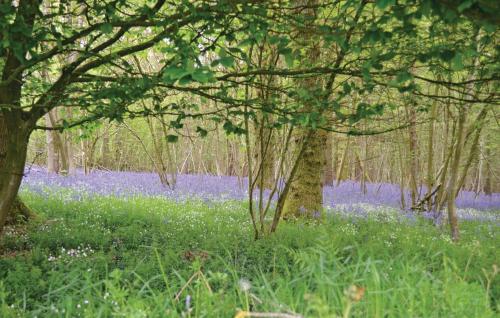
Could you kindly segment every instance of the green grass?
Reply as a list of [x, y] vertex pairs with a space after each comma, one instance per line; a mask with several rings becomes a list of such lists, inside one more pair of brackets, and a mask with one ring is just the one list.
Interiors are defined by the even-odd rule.
[[[307, 317], [344, 317], [347, 307], [352, 307], [348, 317], [499, 317], [500, 281], [493, 268], [499, 263], [494, 249], [499, 245], [496, 225], [468, 222], [462, 224], [462, 241], [456, 245], [450, 242], [446, 233], [423, 221], [411, 225], [392, 222], [349, 220], [331, 217], [322, 225], [282, 224], [275, 236], [257, 241], [251, 240], [251, 228], [244, 204], [237, 202], [218, 203], [209, 206], [201, 202], [176, 203], [162, 199], [143, 198], [131, 199], [96, 198], [88, 201], [76, 202], [42, 198], [30, 193], [24, 193], [23, 199], [42, 217], [25, 228], [9, 229], [0, 243], [0, 317], [233, 317], [240, 311], [295, 313]], [[367, 289], [359, 302], [351, 301], [345, 291], [353, 285]], [[191, 296], [190, 311], [186, 310], [186, 295]]]

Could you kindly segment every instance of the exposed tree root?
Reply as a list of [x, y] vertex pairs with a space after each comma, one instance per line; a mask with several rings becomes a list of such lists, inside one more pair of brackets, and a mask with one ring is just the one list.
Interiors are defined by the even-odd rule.
[[6, 224], [7, 225], [13, 225], [21, 223], [24, 223], [35, 218], [37, 218], [37, 215], [28, 207], [23, 203], [21, 199], [17, 196], [14, 201], [11, 207], [11, 210], [7, 219]]

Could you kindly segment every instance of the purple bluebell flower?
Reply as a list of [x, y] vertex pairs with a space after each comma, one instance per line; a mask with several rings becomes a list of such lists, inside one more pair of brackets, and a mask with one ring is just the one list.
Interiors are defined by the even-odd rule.
[[312, 218], [319, 219], [321, 216], [321, 212], [319, 211], [314, 211], [312, 215], [314, 217]]
[[187, 295], [185, 299], [185, 310], [189, 312], [191, 309], [191, 302], [192, 298], [191, 295]]
[[[27, 169], [22, 188], [44, 197], [57, 195], [59, 189], [65, 189], [64, 195], [59, 194], [64, 201], [80, 201], [96, 196], [111, 196], [125, 198], [139, 196], [164, 197], [179, 203], [189, 200], [201, 200], [210, 207], [215, 201], [230, 200], [244, 200], [248, 197], [247, 179], [240, 180], [235, 176], [191, 175], [182, 174], [178, 176], [176, 188], [172, 189], [163, 186], [156, 174], [149, 172], [115, 172], [98, 170], [86, 175], [79, 169], [75, 174], [67, 176], [48, 174], [45, 168], [34, 166], [30, 169]], [[325, 186], [323, 195], [324, 206], [328, 214], [332, 211], [345, 217], [367, 218], [389, 210], [397, 212], [401, 218], [411, 220], [415, 214], [401, 210], [400, 204], [401, 191], [398, 185], [386, 183], [366, 183], [366, 193], [361, 187], [359, 182], [351, 181], [343, 181], [337, 187]], [[462, 220], [474, 220], [499, 222], [500, 216], [496, 211], [500, 210], [500, 192], [489, 195], [477, 194], [470, 191], [461, 191], [457, 198], [458, 217]], [[423, 213], [424, 217], [431, 219], [436, 223], [442, 222], [443, 213], [436, 214], [428, 211]], [[410, 196], [410, 192], [404, 189], [403, 194], [408, 203]], [[302, 206], [299, 213], [307, 213], [306, 209]], [[422, 187], [419, 192], [426, 193], [426, 188]], [[254, 194], [258, 200], [258, 190]]]

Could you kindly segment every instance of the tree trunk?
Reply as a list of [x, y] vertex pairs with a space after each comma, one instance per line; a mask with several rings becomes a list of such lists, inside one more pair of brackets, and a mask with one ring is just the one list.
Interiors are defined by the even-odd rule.
[[[292, 182], [289, 195], [284, 205], [283, 212], [284, 217], [294, 216], [297, 217], [315, 217], [322, 211], [323, 195], [323, 183], [322, 185], [323, 170], [325, 163], [325, 157], [324, 146], [326, 142], [326, 131], [322, 130], [315, 130], [312, 134], [307, 145], [305, 147], [304, 153], [297, 169], [296, 175]], [[308, 131], [307, 129], [301, 129], [300, 136], [302, 137], [306, 135]], [[302, 141], [296, 140], [298, 147]]]
[[341, 157], [340, 162], [338, 165], [337, 174], [337, 184], [335, 185], [339, 186], [342, 180], [343, 182], [344, 178], [344, 169], [348, 151], [349, 149], [349, 144], [350, 140], [349, 135], [346, 140], [346, 143], [345, 148]]
[[[22, 63], [18, 56], [24, 57], [28, 52], [22, 48], [27, 48], [25, 34], [32, 31], [35, 15], [38, 9], [38, 4], [28, 1], [20, 1], [16, 15], [16, 20], [21, 19], [26, 25], [26, 32], [22, 32], [15, 33], [13, 40], [17, 43], [18, 51], [7, 48], [4, 61], [1, 79], [5, 80], [11, 76], [14, 75], [13, 81], [10, 81], [7, 85], [0, 88], [0, 103], [3, 107], [0, 110], [0, 234], [4, 225], [13, 203], [17, 195], [23, 176], [29, 138], [35, 124], [34, 118], [29, 118], [29, 114], [23, 112], [21, 106], [21, 93], [23, 82], [23, 71], [15, 75], [13, 73], [17, 68], [21, 67]], [[23, 116], [28, 118], [26, 121]]]
[[[53, 146], [56, 151], [57, 155], [57, 159], [59, 160], [58, 168], [58, 172], [59, 172], [65, 175], [69, 173], [69, 168], [70, 164], [69, 163], [68, 150], [63, 136], [60, 132], [52, 131], [52, 138]], [[58, 125], [59, 121], [58, 113], [56, 107], [50, 111], [50, 112], [46, 114], [46, 118], [50, 121], [52, 127]]]
[[109, 169], [110, 169], [110, 145], [110, 138], [109, 131], [106, 126], [106, 128], [104, 129], [101, 147], [101, 164], [104, 168]]
[[493, 191], [492, 187], [493, 189], [492, 183], [490, 162], [489, 162], [491, 154], [490, 148], [486, 146], [485, 153], [485, 160], [484, 158], [485, 164], [485, 168], [486, 170], [484, 183], [483, 190], [486, 195], [491, 196]]
[[450, 163], [453, 152], [454, 140], [455, 122], [453, 126], [451, 133], [451, 141], [449, 141], [450, 130], [449, 123], [451, 119], [449, 105], [447, 105], [444, 114], [444, 135], [442, 149], [442, 160], [443, 164], [439, 178], [439, 181], [436, 183], [441, 185], [436, 194], [434, 201], [434, 210], [441, 214], [441, 208], [445, 201], [446, 197], [445, 187], [445, 183], [448, 173]]
[[480, 135], [483, 128], [486, 116], [488, 109], [484, 106], [482, 110], [472, 125], [475, 126], [471, 129], [470, 133], [474, 133], [474, 137], [472, 138], [472, 142], [469, 153], [468, 157], [460, 175], [457, 186], [455, 197], [457, 196], [461, 188], [464, 187], [465, 181], [472, 163], [479, 155], [478, 151]]
[[[68, 165], [68, 174], [72, 175], [76, 173], [75, 152], [74, 146], [73, 143], [73, 132], [70, 130], [68, 130], [64, 132], [65, 138], [65, 146], [67, 155]], [[69, 108], [65, 109], [66, 112], [67, 120], [71, 120], [73, 117], [73, 113], [71, 107], [68, 107]]]
[[12, 205], [11, 206], [10, 211], [7, 217], [6, 224], [16, 224], [26, 222], [36, 216], [30, 208], [25, 205], [19, 197], [20, 196], [16, 196]]
[[[53, 173], [58, 174], [60, 169], [59, 168], [59, 155], [55, 143], [55, 137], [56, 131], [48, 130], [46, 132], [47, 155], [47, 169], [48, 173]], [[53, 127], [52, 121], [48, 113], [45, 116], [46, 127]]]
[[15, 200], [22, 180], [26, 158], [29, 137], [31, 130], [26, 122], [21, 119], [21, 111], [6, 111], [0, 114], [0, 233], [11, 211], [11, 208]]
[[276, 159], [275, 154], [275, 135], [272, 129], [268, 126], [270, 125], [269, 120], [266, 115], [260, 114], [259, 123], [256, 125], [255, 130], [257, 138], [256, 138], [254, 146], [254, 162], [257, 175], [256, 177], [259, 188], [266, 189], [273, 189], [275, 178], [275, 163]]
[[466, 109], [460, 109], [459, 112], [458, 124], [456, 142], [455, 150], [451, 167], [450, 168], [450, 177], [447, 188], [447, 204], [449, 224], [450, 224], [451, 236], [454, 241], [457, 241], [459, 238], [459, 233], [458, 222], [456, 212], [455, 196], [457, 189], [458, 178], [460, 163], [464, 134], [464, 129], [466, 117]]
[[415, 108], [417, 106], [411, 105], [408, 110], [409, 124], [410, 124], [409, 131], [409, 144], [408, 142], [409, 150], [409, 165], [410, 179], [411, 201], [411, 206], [415, 206], [417, 202], [418, 198], [418, 158], [417, 149], [418, 145], [417, 138], [416, 124], [417, 116]]
[[432, 193], [435, 181], [434, 178], [434, 133], [436, 112], [437, 108], [434, 102], [431, 107], [431, 112], [429, 120], [428, 145], [427, 143], [427, 174], [426, 181], [427, 191], [427, 195], [425, 195], [429, 197], [428, 203], [427, 201], [428, 210], [432, 210], [432, 198], [431, 193]]
[[[325, 165], [325, 147], [327, 136], [327, 131], [320, 129], [315, 129], [311, 134], [310, 127], [297, 128], [294, 138], [297, 148], [301, 148], [301, 144], [306, 141], [305, 149], [297, 167], [296, 175], [291, 182], [290, 191], [284, 205], [282, 214], [284, 218], [291, 216], [311, 218], [320, 215], [322, 210], [323, 196], [323, 172]], [[298, 40], [307, 50], [306, 54], [307, 58], [304, 62], [312, 64], [320, 58], [320, 45], [309, 32], [308, 24], [315, 20], [316, 16], [316, 11], [314, 8], [317, 1], [296, 1], [301, 5], [306, 4], [311, 7], [303, 10], [300, 14], [304, 14], [307, 21], [305, 25], [298, 29]], [[317, 79], [311, 78], [307, 78], [298, 81], [298, 85], [309, 92], [311, 96], [298, 100], [303, 104], [302, 109], [306, 112], [320, 111], [315, 109], [318, 87], [320, 84]], [[306, 136], [311, 136], [308, 140]]]
[[403, 155], [400, 144], [399, 142], [396, 142], [397, 146], [397, 150], [399, 167], [399, 171], [400, 195], [400, 201], [401, 207], [404, 211], [406, 209], [405, 192], [405, 175], [404, 168]]
[[326, 161], [324, 172], [324, 184], [332, 186], [334, 181], [334, 175], [333, 154], [333, 134], [331, 133], [327, 133], [326, 139], [325, 150], [325, 163]]

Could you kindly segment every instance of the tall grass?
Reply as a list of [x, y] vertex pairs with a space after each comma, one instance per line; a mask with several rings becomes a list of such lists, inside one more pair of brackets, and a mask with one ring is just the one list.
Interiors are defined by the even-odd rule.
[[461, 243], [450, 242], [446, 233], [424, 220], [402, 222], [391, 219], [349, 219], [333, 215], [319, 225], [296, 223], [283, 224], [276, 235], [256, 241], [251, 240], [251, 227], [244, 204], [238, 201], [216, 202], [191, 201], [179, 203], [162, 198], [138, 198], [120, 199], [97, 197], [79, 202], [64, 199], [64, 194], [57, 198], [46, 198], [26, 191], [22, 198], [41, 215], [39, 219], [26, 227], [8, 228], [0, 244], [0, 317], [233, 317], [240, 311], [268, 313], [286, 313], [308, 317], [496, 317], [499, 312], [500, 285], [496, 271], [498, 260], [495, 248], [500, 245], [496, 233], [498, 226], [490, 223], [462, 222], [463, 236]]

